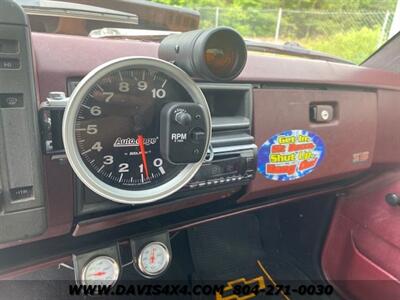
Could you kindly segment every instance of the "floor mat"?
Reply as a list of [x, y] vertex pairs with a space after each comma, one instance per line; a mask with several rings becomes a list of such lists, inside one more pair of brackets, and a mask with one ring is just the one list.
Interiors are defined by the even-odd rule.
[[[189, 230], [188, 235], [195, 273], [193, 275], [193, 280], [203, 282], [225, 282], [227, 288], [224, 295], [217, 295], [214, 299], [228, 300], [260, 298], [292, 300], [293, 299], [330, 299], [324, 296], [299, 295], [298, 286], [316, 286], [302, 271], [297, 268], [290, 257], [280, 250], [276, 243], [264, 245], [260, 237], [260, 226], [256, 216], [251, 214], [225, 219], [221, 221], [208, 223]], [[256, 284], [257, 280], [259, 284], [264, 282], [266, 286], [265, 290], [259, 292], [258, 296], [250, 293], [241, 297], [233, 293], [232, 283], [247, 285]], [[197, 299], [209, 299], [213, 297], [200, 297]], [[277, 229], [270, 227], [270, 231]]]
[[[246, 275], [253, 272], [255, 262], [254, 258], [259, 258], [263, 256], [264, 252], [258, 232], [258, 223], [256, 218], [251, 215], [245, 215], [240, 218], [240, 222], [237, 218], [231, 218], [227, 219], [222, 222], [212, 222], [188, 230], [188, 235], [191, 252], [196, 275], [200, 278], [210, 280], [226, 280], [228, 275], [243, 273]], [[241, 222], [247, 226], [240, 226]]]

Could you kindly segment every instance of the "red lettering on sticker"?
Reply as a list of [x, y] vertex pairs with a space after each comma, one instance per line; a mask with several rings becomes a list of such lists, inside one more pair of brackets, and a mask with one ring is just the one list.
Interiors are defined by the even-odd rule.
[[311, 150], [315, 148], [315, 144], [313, 143], [305, 143], [303, 144], [290, 144], [289, 146], [289, 150], [287, 151], [292, 152], [306, 150]]
[[291, 175], [295, 173], [296, 171], [296, 165], [285, 165], [281, 166], [274, 164], [266, 164], [266, 172], [272, 174], [286, 174]]
[[299, 166], [299, 170], [301, 171], [315, 167], [316, 163], [317, 165], [318, 158], [315, 158], [315, 159], [308, 161], [306, 160], [301, 162]]
[[286, 150], [286, 145], [272, 145], [271, 148], [271, 153], [276, 153], [285, 152]]

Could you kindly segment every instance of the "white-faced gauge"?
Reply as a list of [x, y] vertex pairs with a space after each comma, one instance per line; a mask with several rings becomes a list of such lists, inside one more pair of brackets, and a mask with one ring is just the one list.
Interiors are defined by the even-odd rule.
[[169, 252], [168, 247], [164, 244], [160, 242], [152, 242], [143, 247], [143, 248], [140, 252], [138, 259], [138, 263], [137, 264], [140, 271], [147, 277], [153, 277], [161, 275], [167, 268], [169, 264], [171, 256]]
[[120, 269], [119, 265], [116, 260], [111, 257], [107, 256], [97, 256], [91, 260], [86, 264], [82, 270], [81, 275], [81, 281], [83, 285], [109, 285], [113, 286], [117, 281], [119, 277], [120, 273]]

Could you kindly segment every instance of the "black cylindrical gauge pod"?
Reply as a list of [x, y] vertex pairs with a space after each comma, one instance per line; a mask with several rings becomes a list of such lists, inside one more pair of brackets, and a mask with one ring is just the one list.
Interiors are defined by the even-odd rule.
[[159, 49], [159, 58], [173, 63], [186, 71], [192, 77], [214, 81], [230, 81], [237, 77], [241, 72], [246, 64], [247, 56], [247, 51], [245, 42], [239, 33], [233, 29], [228, 27], [218, 27], [213, 29], [192, 31], [179, 34], [174, 34], [167, 37], [161, 42]]

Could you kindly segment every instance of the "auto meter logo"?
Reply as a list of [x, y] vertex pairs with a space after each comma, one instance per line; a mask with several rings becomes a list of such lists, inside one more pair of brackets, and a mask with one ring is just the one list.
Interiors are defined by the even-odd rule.
[[258, 170], [262, 175], [268, 179], [276, 181], [288, 181], [298, 179], [310, 173], [320, 164], [324, 157], [325, 149], [322, 139], [317, 135], [311, 132], [304, 130], [290, 130], [279, 133], [273, 136], [262, 145], [258, 153]]
[[[124, 139], [120, 137], [118, 137], [115, 141], [113, 146], [116, 147], [124, 147], [139, 146], [137, 139], [133, 138], [126, 138]], [[146, 145], [147, 146], [156, 144], [158, 140], [158, 137], [154, 137], [150, 138], [144, 138], [144, 145]]]

